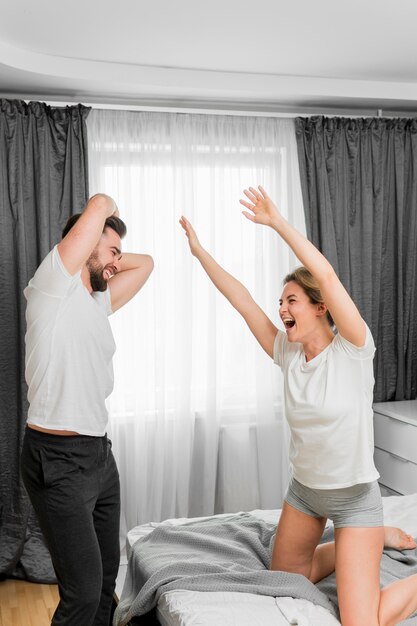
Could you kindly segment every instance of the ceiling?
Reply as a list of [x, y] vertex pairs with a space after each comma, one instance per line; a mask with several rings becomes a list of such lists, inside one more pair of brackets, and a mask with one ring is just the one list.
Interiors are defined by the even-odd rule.
[[342, 4], [339, 0], [215, 0], [204, 2], [197, 0], [154, 0], [148, 3], [141, 0], [72, 0], [68, 3], [48, 0], [21, 0], [13, 3], [0, 0], [0, 96], [51, 101], [153, 106], [307, 112], [334, 110], [356, 112], [417, 112], [417, 3], [412, 0], [350, 0]]

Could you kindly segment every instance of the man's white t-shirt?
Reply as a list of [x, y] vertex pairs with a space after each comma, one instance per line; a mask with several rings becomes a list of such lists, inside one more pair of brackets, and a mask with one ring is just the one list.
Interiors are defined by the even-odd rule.
[[26, 316], [27, 328], [26, 337], [26, 376], [29, 404], [28, 423], [50, 429], [74, 431], [84, 435], [103, 436], [106, 431], [108, 416], [105, 399], [112, 391], [114, 382], [112, 360], [116, 348], [108, 318], [111, 313], [110, 291], [89, 293], [82, 281], [79, 272], [73, 276], [68, 273], [55, 246], [43, 261], [24, 291], [27, 302]]
[[372, 408], [374, 380], [373, 361], [375, 346], [370, 330], [366, 326], [366, 339], [363, 347], [356, 347], [339, 334], [335, 335], [330, 345], [314, 358], [307, 363], [302, 344], [288, 341], [286, 333], [278, 331], [274, 345], [274, 362], [281, 367], [284, 377], [284, 396], [286, 415], [291, 430], [290, 457], [294, 478], [307, 487], [318, 489], [342, 488], [376, 480], [379, 476], [374, 464], [373, 412]]

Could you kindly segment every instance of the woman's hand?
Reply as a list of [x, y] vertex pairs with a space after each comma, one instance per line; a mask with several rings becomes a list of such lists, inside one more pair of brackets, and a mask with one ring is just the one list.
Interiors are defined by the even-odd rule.
[[280, 217], [279, 211], [267, 194], [262, 186], [258, 186], [259, 191], [252, 187], [247, 190], [245, 188], [244, 193], [250, 201], [240, 200], [239, 202], [252, 212], [242, 211], [247, 219], [258, 224], [263, 224], [268, 226], [272, 226], [275, 220]]
[[179, 221], [179, 222], [182, 227], [183, 228], [188, 239], [189, 244], [191, 252], [194, 256], [197, 256], [198, 251], [202, 249], [202, 247], [199, 241], [195, 231], [190, 223], [183, 215]]

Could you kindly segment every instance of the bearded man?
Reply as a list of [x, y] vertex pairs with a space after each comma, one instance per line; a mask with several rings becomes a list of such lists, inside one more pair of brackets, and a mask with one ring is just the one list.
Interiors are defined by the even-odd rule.
[[26, 363], [29, 409], [21, 459], [22, 476], [51, 555], [59, 587], [60, 601], [52, 619], [52, 626], [109, 626], [112, 600], [119, 563], [119, 538], [120, 492], [118, 471], [106, 433], [108, 417], [105, 400], [114, 387], [112, 361], [115, 345], [108, 317], [132, 298], [143, 286], [153, 269], [153, 259], [148, 255], [121, 252], [121, 240], [127, 232], [113, 199], [104, 194], [97, 194], [90, 199], [82, 213], [71, 217], [64, 229], [62, 239], [45, 258], [24, 291], [27, 302]]

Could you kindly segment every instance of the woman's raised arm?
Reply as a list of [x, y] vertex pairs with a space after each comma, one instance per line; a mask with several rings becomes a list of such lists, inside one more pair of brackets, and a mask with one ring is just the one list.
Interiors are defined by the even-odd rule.
[[180, 223], [188, 239], [191, 252], [200, 262], [203, 268], [215, 286], [229, 301], [236, 310], [242, 315], [254, 336], [265, 351], [272, 358], [273, 356], [273, 348], [276, 335], [278, 331], [276, 327], [254, 300], [248, 290], [243, 284], [222, 268], [208, 252], [202, 247], [194, 230], [191, 224], [185, 217], [181, 217]]
[[318, 282], [324, 301], [332, 316], [339, 333], [346, 339], [360, 348], [364, 345], [366, 331], [364, 322], [355, 304], [337, 276], [332, 266], [319, 250], [305, 237], [294, 228], [280, 213], [277, 208], [264, 189], [260, 185], [257, 189], [251, 187], [243, 192], [250, 201], [240, 200], [240, 203], [248, 209], [242, 213], [252, 222], [269, 226], [275, 230], [290, 247], [301, 263], [308, 269]]

